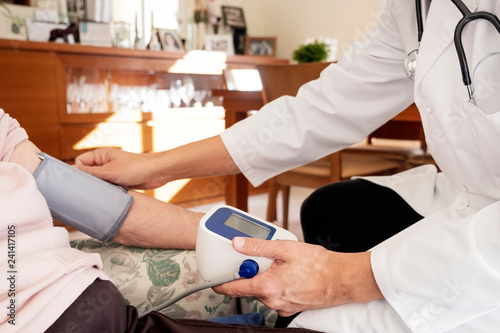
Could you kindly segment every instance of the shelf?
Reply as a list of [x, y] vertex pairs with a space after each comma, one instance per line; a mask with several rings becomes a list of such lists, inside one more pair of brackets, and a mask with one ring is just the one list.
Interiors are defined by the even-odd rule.
[[209, 62], [221, 62], [229, 64], [233, 66], [252, 66], [256, 64], [275, 63], [287, 64], [288, 60], [271, 57], [242, 55], [227, 56], [221, 52], [203, 51], [197, 50], [189, 52], [175, 52], [127, 49], [123, 48], [108, 47], [85, 46], [77, 44], [72, 45], [59, 43], [47, 42], [40, 42], [0, 39], [0, 49], [5, 49], [29, 51], [35, 51], [52, 52], [60, 54], [81, 55], [115, 56], [119, 57], [170, 60], [176, 60], [183, 59], [188, 61]]
[[223, 106], [214, 106], [212, 107], [190, 107], [172, 108], [164, 111], [154, 112], [145, 112], [138, 110], [131, 110], [125, 109], [115, 112], [84, 114], [71, 114], [71, 120], [67, 122], [67, 124], [82, 123], [93, 123], [108, 122], [112, 123], [129, 122], [161, 121], [175, 120], [198, 119], [217, 118], [224, 119], [225, 114]]
[[[169, 89], [171, 82], [191, 76], [196, 88], [209, 91], [219, 91], [225, 84], [222, 70], [229, 68], [255, 69], [257, 64], [287, 64], [288, 60], [259, 56], [226, 56], [222, 53], [202, 51], [185, 52], [174, 52], [124, 49], [0, 39], [0, 107], [17, 119], [29, 134], [30, 139], [43, 151], [57, 158], [69, 162], [85, 150], [101, 146], [113, 146], [139, 153], [170, 149], [176, 146], [215, 135], [223, 131], [229, 119], [234, 121], [234, 115], [225, 112], [216, 94], [212, 101], [216, 107], [206, 108], [149, 108], [159, 112], [142, 112], [138, 108], [127, 111], [96, 113], [67, 113], [75, 98], [68, 101], [69, 84], [79, 83], [78, 79], [85, 75], [85, 83], [91, 85], [105, 85], [106, 99], [101, 99], [101, 91], [92, 103], [99, 105], [91, 110], [119, 109], [120, 103], [116, 104], [110, 95], [113, 85], [123, 88], [130, 87], [144, 87], [158, 92]], [[207, 193], [216, 196], [224, 193], [226, 181], [218, 176], [212, 179], [204, 179], [180, 181], [183, 185], [167, 194], [161, 189], [152, 194], [163, 200], [178, 202], [189, 200], [199, 200], [207, 197]]]

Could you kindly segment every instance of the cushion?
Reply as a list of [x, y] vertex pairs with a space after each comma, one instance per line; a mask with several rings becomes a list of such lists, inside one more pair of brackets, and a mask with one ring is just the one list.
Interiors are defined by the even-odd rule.
[[[91, 238], [80, 240], [74, 240], [70, 242], [72, 247], [88, 253], [98, 253], [101, 257], [103, 264], [103, 270], [113, 281], [124, 297], [127, 303], [136, 307], [140, 316], [147, 313], [153, 308], [189, 289], [203, 283], [197, 272], [196, 257], [194, 250], [172, 250], [148, 249], [124, 246], [118, 243], [104, 242]], [[278, 314], [251, 297], [236, 299], [215, 293], [212, 289], [208, 288], [190, 295], [165, 309], [159, 311], [173, 319], [199, 319], [203, 320], [230, 316], [240, 313], [258, 312], [262, 314], [266, 321], [266, 326], [273, 326]], [[237, 312], [240, 307], [242, 312]]]

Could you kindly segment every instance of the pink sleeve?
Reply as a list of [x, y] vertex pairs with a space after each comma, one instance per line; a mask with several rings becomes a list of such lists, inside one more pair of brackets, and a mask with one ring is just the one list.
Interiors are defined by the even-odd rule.
[[15, 146], [28, 138], [26, 131], [22, 128], [16, 120], [12, 118], [0, 108], [0, 162], [8, 162]]

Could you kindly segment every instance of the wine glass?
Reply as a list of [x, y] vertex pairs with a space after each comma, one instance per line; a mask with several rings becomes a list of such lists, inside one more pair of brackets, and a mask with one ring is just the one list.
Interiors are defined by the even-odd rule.
[[191, 77], [184, 77], [182, 81], [182, 90], [181, 97], [186, 107], [189, 107], [195, 95], [195, 88], [193, 80]]
[[207, 91], [205, 90], [199, 90], [195, 91], [194, 99], [195, 103], [194, 102], [194, 107], [202, 107], [202, 103], [205, 98], [207, 94]]
[[176, 108], [180, 107], [181, 102], [181, 98], [182, 82], [179, 78], [178, 80], [172, 80], [170, 86], [170, 99], [174, 108]]

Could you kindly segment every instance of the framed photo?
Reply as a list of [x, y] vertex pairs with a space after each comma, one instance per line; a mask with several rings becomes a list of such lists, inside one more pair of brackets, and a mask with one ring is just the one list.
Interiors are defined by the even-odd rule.
[[209, 34], [205, 36], [205, 49], [208, 51], [217, 51], [226, 53], [228, 55], [234, 55], [234, 51], [233, 36], [229, 34], [217, 35], [213, 35]]
[[244, 17], [243, 9], [239, 7], [236, 7], [222, 6], [222, 12], [224, 20], [224, 23], [228, 26], [235, 28], [246, 28], [246, 25]]
[[276, 52], [276, 37], [247, 37], [245, 47], [245, 54], [250, 55], [271, 56], [271, 57], [275, 56]]
[[85, 0], [66, 0], [69, 21], [73, 23], [77, 23], [83, 20], [87, 19], [85, 5]]
[[109, 47], [113, 46], [113, 41], [114, 39], [111, 32], [111, 28], [110, 24], [97, 22], [93, 22], [81, 21], [79, 24], [79, 30], [80, 44], [83, 45]]
[[69, 20], [69, 21], [73, 23], [77, 23], [82, 20], [86, 20], [86, 11], [85, 0], [66, 0], [67, 5], [67, 9]]
[[0, 38], [11, 39], [26, 40], [27, 38], [26, 19], [34, 19], [34, 14], [35, 8], [27, 6], [6, 4], [0, 2]]
[[116, 47], [125, 48], [131, 48], [132, 46], [131, 33], [131, 25], [127, 22], [115, 22], [114, 24], [113, 22], [114, 33], [115, 37], [114, 44]]
[[245, 50], [247, 34], [245, 29], [234, 28], [233, 31], [233, 42], [235, 50], [235, 54], [237, 54], [241, 55], [245, 54]]
[[158, 29], [158, 31], [163, 50], [176, 52], [177, 51], [182, 51], [184, 50], [182, 42], [179, 35], [178, 35], [177, 31], [173, 30], [163, 29]]

